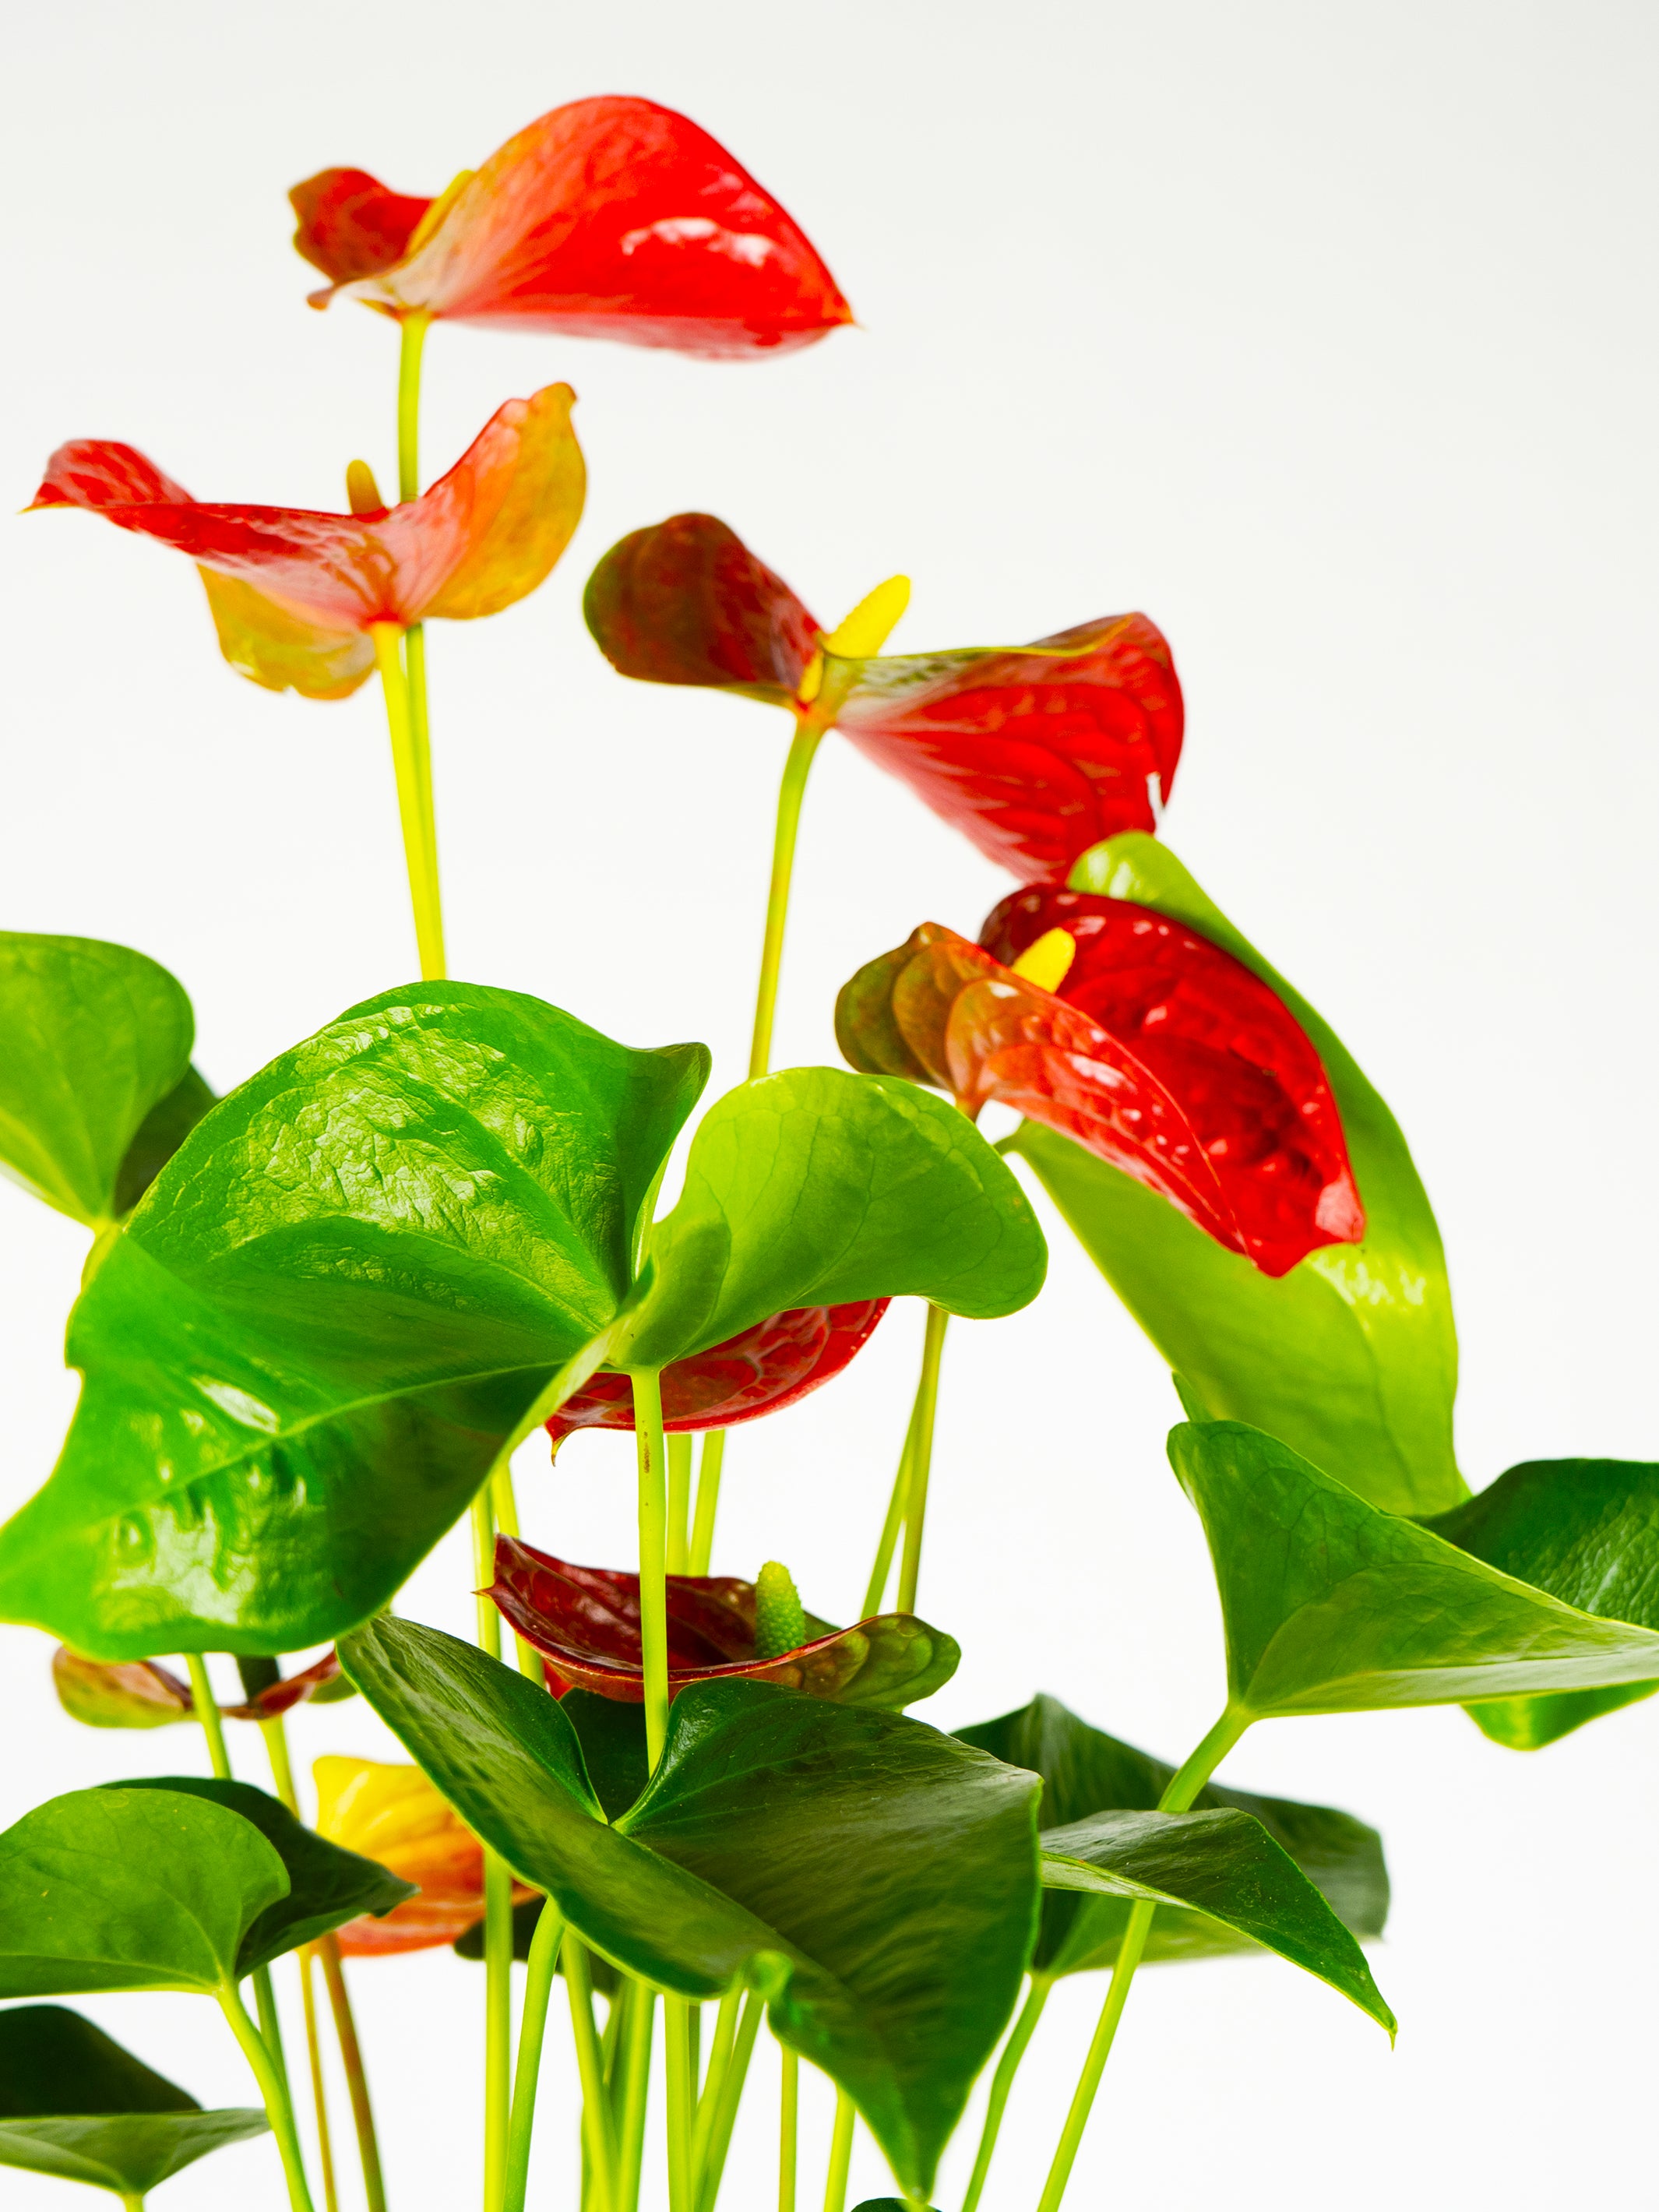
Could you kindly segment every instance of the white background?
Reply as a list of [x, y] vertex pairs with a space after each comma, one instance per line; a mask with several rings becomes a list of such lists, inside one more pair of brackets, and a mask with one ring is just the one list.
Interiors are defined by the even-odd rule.
[[[894, 568], [916, 580], [899, 647], [1016, 639], [1134, 605], [1164, 625], [1187, 685], [1190, 734], [1166, 834], [1209, 890], [1334, 1022], [1404, 1121], [1447, 1236], [1465, 1348], [1460, 1449], [1477, 1487], [1522, 1457], [1652, 1453], [1654, 605], [1654, 15], [1619, 1], [1131, 6], [1120, 0], [564, 5], [60, 3], [12, 20], [3, 504], [21, 507], [61, 439], [125, 438], [203, 496], [340, 507], [343, 464], [362, 453], [393, 481], [393, 332], [362, 310], [307, 311], [283, 191], [336, 161], [431, 192], [543, 108], [592, 91], [639, 91], [690, 112], [780, 196], [827, 254], [862, 325], [793, 359], [746, 367], [441, 327], [428, 348], [426, 462], [445, 467], [503, 398], [568, 377], [592, 477], [586, 520], [552, 580], [507, 616], [432, 637], [436, 782], [453, 972], [545, 994], [631, 1042], [708, 1038], [721, 1088], [742, 1075], [783, 718], [740, 700], [631, 687], [608, 672], [579, 621], [582, 580], [622, 532], [689, 506], [724, 514], [829, 622]], [[1397, 2048], [1322, 1986], [1270, 1960], [1149, 1972], [1137, 1987], [1073, 2185], [1075, 2203], [1305, 2204], [1334, 2191], [1352, 2208], [1649, 2201], [1659, 1702], [1528, 1758], [1490, 1747], [1457, 1711], [1266, 1726], [1231, 1759], [1228, 1779], [1348, 1806], [1386, 1832], [1397, 1905], [1375, 1969], [1402, 2023]], [[379, 698], [313, 706], [241, 683], [218, 660], [198, 584], [178, 558], [71, 513], [3, 523], [9, 712], [0, 830], [0, 922], [131, 942], [173, 967], [196, 1000], [201, 1066], [221, 1088], [415, 964]], [[1050, 1689], [1097, 1723], [1173, 1759], [1209, 1724], [1222, 1694], [1216, 1615], [1199, 1532], [1162, 1455], [1176, 1405], [1156, 1358], [1059, 1228], [1048, 1290], [1019, 1318], [952, 1332], [922, 1601], [966, 1652], [928, 1717], [960, 1725]], [[809, 797], [778, 1040], [780, 1062], [832, 1060], [832, 993], [855, 965], [930, 916], [971, 932], [1007, 881], [848, 747], [827, 744]], [[849, 1618], [866, 1574], [914, 1375], [918, 1317], [896, 1311], [844, 1382], [732, 1443], [717, 1566], [789, 1561], [811, 1607]], [[395, 2212], [476, 2203], [481, 1973], [441, 1953], [356, 1972]], [[84, 1239], [9, 1187], [0, 1189], [0, 1503], [19, 1504], [47, 1474], [75, 1397], [59, 1351]], [[112, 1775], [203, 1766], [196, 1736], [91, 1735], [57, 1711], [40, 1635], [0, 1635], [0, 1816]], [[630, 1559], [627, 1447], [585, 1438], [551, 1478], [532, 1449], [519, 1474], [529, 1534], [575, 1558]], [[1024, 2071], [986, 2203], [1032, 2204], [1103, 1982], [1067, 1984]], [[114, 1996], [84, 2008], [209, 2102], [252, 2102], [238, 2053], [199, 2001]], [[173, 2212], [283, 2201], [270, 2146], [247, 2145], [169, 2185]], [[744, 2212], [769, 2201], [774, 2066], [764, 2047], [726, 2197]], [[532, 2203], [574, 2203], [574, 2121], [556, 2039]], [[465, 1630], [468, 1562], [452, 1540], [410, 1586], [410, 1612]], [[297, 1752], [394, 1749], [361, 1704], [299, 1717]], [[800, 2202], [817, 2203], [828, 2100], [813, 2089]], [[61, 2185], [7, 2174], [6, 2204], [49, 2206]], [[954, 2150], [936, 2201], [957, 2203], [969, 2159]], [[883, 2179], [862, 2137], [853, 2200]]]

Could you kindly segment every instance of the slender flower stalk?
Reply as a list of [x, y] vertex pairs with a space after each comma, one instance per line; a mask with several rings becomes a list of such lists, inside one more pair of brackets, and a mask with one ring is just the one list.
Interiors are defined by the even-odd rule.
[[315, 1948], [322, 1969], [347, 2082], [368, 2212], [386, 2212], [386, 2195], [377, 2136], [362, 2052], [345, 1981], [342, 1953], [337, 1935], [331, 1931], [320, 1939]]
[[1049, 1978], [1032, 1975], [1025, 2002], [1005, 2044], [992, 2082], [977, 2154], [961, 2211], [975, 2212], [982, 2193], [1016, 2073], [1036, 2030], [1053, 1985]]
[[667, 1517], [666, 1563], [668, 1573], [683, 1574], [689, 1572], [692, 1461], [692, 1437], [685, 1431], [665, 1436], [667, 1480]]
[[638, 2212], [657, 1998], [655, 1991], [641, 1983], [630, 1981], [623, 2064], [622, 2094], [618, 2106], [618, 2175], [616, 2212]]
[[921, 1386], [920, 1382], [891, 1490], [888, 1510], [860, 1616], [868, 1620], [881, 1611], [898, 1538], [903, 1526], [911, 1480], [913, 1460], [921, 1414]]
[[216, 1993], [221, 2008], [255, 2075], [283, 2166], [292, 2212], [313, 2212], [292, 2112], [283, 2079], [266, 2045], [242, 2004], [234, 1982], [227, 1978]]
[[[593, 2018], [592, 1984], [586, 1949], [574, 1930], [566, 1929], [562, 1941], [563, 1966], [583, 2102], [582, 2122], [585, 2148], [592, 2189], [591, 2212], [611, 2212], [615, 2203], [617, 2152], [612, 2120], [605, 2090], [603, 2055]], [[509, 2206], [508, 2212], [520, 2212], [520, 2208]]]
[[669, 1705], [665, 1575], [667, 1571], [667, 1498], [659, 1379], [657, 1370], [641, 1370], [631, 1373], [638, 1470], [641, 1633], [647, 1755], [653, 1771], [660, 1760], [665, 1741]]
[[[1039, 2203], [1038, 2212], [1058, 2212], [1137, 1969], [1143, 1956], [1157, 1907], [1152, 1902], [1138, 1901], [1133, 1906], [1121, 1942], [1103, 2006]], [[1243, 1734], [1249, 1721], [1228, 1709], [1168, 1784], [1157, 1809], [1163, 1813], [1188, 1812], [1216, 1767]]]
[[678, 1997], [664, 1997], [669, 2212], [694, 2212], [693, 2178], [691, 2159], [695, 2087], [688, 2002]]
[[915, 1403], [914, 1442], [905, 1509], [905, 1534], [897, 1598], [898, 1611], [913, 1612], [916, 1601], [929, 1482], [941, 1356], [949, 1316], [943, 1308], [930, 1303], [927, 1311], [921, 1378]]
[[726, 2157], [763, 2008], [763, 1999], [753, 1990], [744, 1996], [730, 2057], [718, 2088], [706, 2164], [697, 2181], [695, 2212], [714, 2212]]
[[844, 2091], [837, 2089], [823, 2212], [845, 2212], [856, 2108]]
[[778, 2212], [796, 2212], [798, 2154], [799, 2057], [790, 2047], [780, 2042], [781, 2072]]
[[698, 1477], [695, 1515], [687, 1571], [697, 1577], [709, 1574], [726, 1431], [720, 1430], [704, 1434]]
[[333, 2160], [331, 2127], [323, 2067], [314, 1982], [315, 1946], [305, 1945], [298, 1954], [306, 2041], [318, 2138], [319, 2154], [325, 2212], [338, 2212], [338, 2193]]
[[[530, 1948], [510, 2113], [504, 2186], [504, 2212], [524, 2212], [538, 2085], [548, 2009], [565, 1924], [550, 1899], [544, 1903]], [[609, 2212], [607, 2204], [595, 2212]]]
[[720, 2086], [730, 2062], [743, 1993], [740, 1986], [735, 1986], [721, 1997], [717, 2013], [715, 2031], [701, 2094], [698, 2098], [692, 2149], [694, 2173], [699, 2181], [707, 2164], [709, 2143], [712, 2140]]
[[[486, 1972], [484, 2212], [501, 2212], [504, 2199], [511, 2105], [511, 1972], [513, 1956], [512, 1876], [504, 1861], [486, 1845], [483, 1855], [484, 1949]], [[474, 1499], [471, 1510], [477, 1611], [477, 1642], [492, 1658], [501, 1658], [501, 1620], [487, 1593], [494, 1577], [495, 1524], [490, 1486], [486, 1482]]]

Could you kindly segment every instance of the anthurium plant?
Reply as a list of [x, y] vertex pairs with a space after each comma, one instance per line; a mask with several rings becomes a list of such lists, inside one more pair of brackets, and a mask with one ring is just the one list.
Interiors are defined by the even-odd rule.
[[[89, 1729], [173, 1729], [164, 1775], [83, 1786], [25, 1813], [0, 1843], [0, 2163], [102, 2188], [131, 2207], [216, 2148], [267, 2134], [294, 2212], [343, 2201], [322, 2048], [337, 2040], [368, 2212], [388, 2202], [348, 1977], [442, 1944], [481, 1962], [485, 2212], [523, 2212], [537, 2134], [585, 2212], [637, 2212], [659, 2099], [669, 2212], [715, 2212], [749, 2079], [765, 2052], [781, 2080], [778, 2204], [845, 2212], [855, 2129], [879, 2147], [896, 2193], [860, 2209], [933, 2204], [943, 2154], [981, 2085], [963, 2212], [979, 2204], [1021, 2064], [1060, 1978], [1104, 1984], [1073, 2100], [1051, 2156], [998, 2185], [1057, 2212], [1139, 1967], [1254, 1951], [1312, 1976], [1392, 2038], [1396, 2022], [1363, 1948], [1382, 1933], [1389, 1892], [1379, 1832], [1352, 1813], [1256, 1795], [1212, 1778], [1259, 1719], [1461, 1704], [1496, 1744], [1533, 1751], [1659, 1686], [1659, 1467], [1592, 1460], [1527, 1463], [1472, 1496], [1452, 1453], [1456, 1342], [1440, 1234], [1400, 1127], [1334, 1032], [1187, 873], [1161, 834], [1182, 751], [1184, 708], [1169, 641], [1141, 612], [1062, 623], [1042, 638], [890, 653], [909, 585], [890, 576], [828, 629], [723, 520], [683, 513], [627, 534], [586, 579], [587, 627], [621, 678], [734, 692], [787, 716], [748, 1079], [709, 1103], [702, 1044], [618, 1042], [605, 1015], [446, 973], [424, 623], [488, 617], [539, 588], [572, 539], [587, 481], [565, 382], [504, 400], [454, 465], [422, 486], [418, 432], [422, 347], [439, 321], [591, 337], [740, 361], [816, 343], [852, 319], [836, 277], [780, 204], [696, 125], [641, 98], [558, 106], [430, 198], [338, 167], [293, 188], [299, 252], [328, 280], [313, 306], [366, 304], [398, 331], [397, 497], [352, 461], [342, 513], [197, 500], [129, 445], [72, 438], [47, 460], [33, 509], [80, 508], [190, 556], [232, 669], [324, 703], [379, 676], [394, 761], [417, 965], [216, 1097], [197, 1070], [187, 990], [138, 949], [20, 929], [0, 935], [0, 1165], [88, 1238], [66, 1351], [81, 1389], [58, 1461], [0, 1533], [0, 1618], [38, 1629], [65, 1715]], [[1043, 1290], [1036, 1184], [1169, 1364], [1182, 1412], [1168, 1455], [1211, 1547], [1226, 1656], [1210, 1733], [1169, 1763], [1103, 1732], [1103, 1685], [945, 1733], [926, 1716], [977, 1626], [922, 1611], [923, 1545], [948, 1317], [1009, 1316]], [[894, 775], [1013, 879], [984, 925], [929, 919], [858, 967], [833, 1010], [844, 1066], [771, 1067], [796, 836], [812, 759], [834, 732]], [[834, 1510], [870, 1513], [870, 1582], [855, 1613], [779, 1559], [714, 1562], [724, 1437], [835, 1385], [900, 1298], [925, 1307], [921, 1367], [889, 1495], [851, 1468]], [[58, 2000], [124, 1990], [210, 1998], [246, 2059], [256, 2106], [212, 2112]], [[513, 1463], [597, 1425], [635, 1436], [638, 1539], [625, 1558], [574, 1561], [545, 1485], [521, 1528]], [[477, 1635], [465, 1642], [409, 1616], [404, 1585], [457, 1523], [471, 1527]], [[361, 1695], [402, 1756], [291, 1760], [286, 1717]], [[543, 2050], [558, 1981], [580, 2086], [580, 2136], [549, 2148]], [[834, 2087], [828, 2173], [799, 2171], [801, 2063]], [[307, 2064], [284, 2051], [279, 1985], [298, 1986]]]

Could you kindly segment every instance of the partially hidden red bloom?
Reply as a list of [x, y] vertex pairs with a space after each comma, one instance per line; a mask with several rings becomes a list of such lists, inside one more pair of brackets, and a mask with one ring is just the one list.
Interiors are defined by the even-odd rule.
[[379, 624], [405, 628], [429, 618], [470, 619], [498, 612], [543, 582], [572, 536], [584, 501], [585, 465], [569, 419], [572, 389], [560, 384], [501, 407], [455, 465], [413, 501], [355, 514], [196, 501], [133, 447], [107, 441], [73, 441], [53, 453], [33, 506], [82, 507], [187, 554], [201, 568], [225, 658], [256, 683], [319, 698], [344, 697], [375, 668], [373, 632]]
[[[1242, 963], [1188, 927], [1133, 902], [1038, 885], [1015, 893], [993, 910], [978, 946], [936, 924], [923, 925], [903, 947], [866, 965], [843, 989], [837, 1004], [837, 1041], [855, 1068], [899, 1074], [951, 1091], [971, 1115], [994, 1098], [1066, 1135], [1168, 1199], [1213, 1238], [1278, 1277], [1320, 1246], [1360, 1241], [1364, 1220], [1337, 1108], [1316, 1049], [1285, 1005]], [[1044, 969], [1060, 979], [1044, 988]]]
[[[767, 1658], [756, 1657], [756, 1585], [737, 1577], [667, 1576], [668, 1677], [671, 1697], [693, 1682], [744, 1678], [765, 1681], [838, 1702], [897, 1709], [931, 1693], [953, 1674], [961, 1654], [954, 1640], [909, 1613], [883, 1614], [842, 1630], [805, 1613], [806, 1639], [786, 1654]], [[544, 1655], [548, 1684], [556, 1696], [577, 1686], [620, 1702], [641, 1703], [644, 1697], [638, 1575], [564, 1562], [513, 1538], [497, 1537], [495, 1583], [488, 1594], [519, 1636]]]
[[[128, 1729], [155, 1727], [196, 1717], [196, 1705], [191, 1685], [156, 1662], [107, 1662], [91, 1660], [60, 1644], [52, 1659], [53, 1684], [61, 1705], [72, 1717], [90, 1726]], [[316, 1695], [326, 1696], [342, 1677], [337, 1655], [332, 1650], [308, 1668], [271, 1684], [250, 1700], [219, 1708], [224, 1717], [261, 1722], [275, 1719]]]
[[[890, 1303], [884, 1299], [786, 1310], [706, 1351], [669, 1364], [660, 1376], [665, 1429], [675, 1431], [725, 1429], [790, 1406], [841, 1372], [868, 1340]], [[601, 1372], [567, 1401], [545, 1425], [556, 1443], [578, 1428], [633, 1429], [632, 1385], [625, 1375]]]
[[297, 250], [331, 282], [311, 301], [319, 307], [341, 293], [398, 317], [498, 322], [725, 358], [796, 349], [851, 320], [851, 311], [825, 264], [793, 221], [714, 138], [684, 117], [643, 99], [603, 96], [568, 104], [538, 118], [435, 201], [392, 192], [360, 168], [327, 169], [293, 189]]
[[724, 688], [806, 713], [815, 698], [835, 694], [834, 726], [997, 863], [1027, 878], [1062, 879], [1080, 852], [1123, 830], [1154, 831], [1181, 757], [1184, 707], [1169, 646], [1153, 623], [1138, 612], [1100, 617], [1020, 647], [975, 647], [871, 659], [838, 668], [822, 653], [826, 635], [793, 591], [714, 516], [687, 513], [629, 535], [605, 555], [586, 587], [585, 614], [596, 641], [622, 674], [654, 682]]

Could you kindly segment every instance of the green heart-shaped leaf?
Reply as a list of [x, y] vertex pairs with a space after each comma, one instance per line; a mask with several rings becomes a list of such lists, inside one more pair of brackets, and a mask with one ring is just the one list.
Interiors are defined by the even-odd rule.
[[653, 1273], [613, 1363], [656, 1367], [706, 1349], [786, 1309], [915, 1293], [963, 1316], [1001, 1316], [1029, 1303], [1042, 1287], [1047, 1257], [1042, 1234], [1018, 1182], [960, 1111], [908, 1082], [828, 1068], [796, 1068], [744, 1084], [716, 1102], [696, 1130], [680, 1201], [651, 1231], [646, 1248]]
[[1065, 1137], [1027, 1121], [1012, 1139], [1124, 1303], [1212, 1417], [1242, 1419], [1277, 1436], [1375, 1504], [1394, 1512], [1436, 1513], [1468, 1494], [1453, 1455], [1452, 1415], [1457, 1371], [1456, 1342], [1443, 1249], [1435, 1218], [1396, 1121], [1332, 1030], [1217, 909], [1165, 845], [1139, 833], [1126, 833], [1085, 854], [1068, 879], [1071, 888], [1127, 899], [1186, 923], [1252, 968], [1285, 1001], [1316, 1046], [1336, 1099], [1367, 1223], [1363, 1243], [1324, 1247], [1274, 1280], [1210, 1238], [1163, 1199]]
[[191, 1004], [180, 984], [156, 963], [128, 948], [93, 939], [0, 932], [0, 1165], [54, 1207], [97, 1231], [126, 1210], [213, 1096], [189, 1063], [195, 1028]]
[[[1056, 1699], [1041, 1695], [1025, 1707], [959, 1732], [963, 1738], [1011, 1765], [1038, 1772], [1045, 1782], [1040, 1820], [1044, 1833], [1112, 1812], [1155, 1812], [1176, 1769], [1085, 1723]], [[1194, 1799], [1194, 1811], [1231, 1809], [1249, 1814], [1291, 1857], [1345, 1926], [1362, 1939], [1381, 1935], [1389, 1906], [1389, 1886], [1379, 1834], [1366, 1824], [1334, 1808], [1259, 1796], [1211, 1783]], [[1131, 1907], [1119, 1896], [1069, 1893], [1048, 1890], [1031, 1971], [1049, 1978], [1114, 1965]], [[1146, 1962], [1215, 1955], [1253, 1948], [1254, 1937], [1200, 1911], [1165, 1909], [1154, 1918], [1145, 1955]]]
[[[1483, 1492], [1424, 1524], [1462, 1550], [1588, 1613], [1659, 1630], [1659, 1465], [1597, 1459], [1524, 1463], [1510, 1469]], [[1601, 1715], [1654, 1694], [1659, 1681], [1472, 1704], [1470, 1714], [1487, 1735], [1513, 1749], [1540, 1748]]]
[[251, 1823], [277, 1852], [289, 1879], [289, 1892], [270, 1906], [247, 1930], [239, 1951], [236, 1971], [239, 1978], [361, 1915], [382, 1916], [418, 1891], [378, 1863], [328, 1841], [300, 1822], [278, 1800], [254, 1786], [230, 1779], [180, 1777], [149, 1778], [114, 1786], [175, 1792], [225, 1807]]
[[1011, 2012], [1030, 1948], [1038, 1897], [1034, 1827], [1038, 1781], [902, 1716], [839, 1706], [749, 1681], [692, 1686], [672, 1706], [667, 1749], [647, 1789], [615, 1825], [607, 1825], [587, 1780], [575, 1731], [554, 1699], [468, 1645], [409, 1623], [380, 1620], [344, 1640], [342, 1662], [440, 1790], [524, 1880], [548, 1892], [584, 1939], [618, 1965], [670, 1992], [710, 1999], [745, 1981], [768, 1994], [775, 2032], [836, 2079], [858, 2105], [905, 2187], [924, 2192], [971, 2084]]
[[244, 1942], [262, 1915], [287, 1895], [289, 1880], [279, 1853], [246, 1819], [216, 1802], [170, 1790], [117, 1786], [73, 1792], [37, 1808], [0, 1836], [0, 1996], [31, 1996], [100, 1990], [164, 1989], [215, 1994], [238, 1975]]
[[126, 2197], [141, 2197], [213, 2149], [267, 2131], [264, 2112], [249, 2108], [204, 2112], [194, 2098], [153, 2071], [81, 2015], [56, 2005], [27, 2005], [0, 2012], [0, 2164], [94, 2185]]
[[117, 1239], [70, 1321], [69, 1355], [88, 1380], [54, 1477], [0, 1534], [0, 1615], [46, 1626], [93, 1658], [124, 1659], [193, 1648], [281, 1652], [322, 1642], [381, 1607], [461, 1511], [547, 1382], [614, 1319], [630, 1288], [632, 1253], [662, 1164], [707, 1075], [702, 1047], [629, 1051], [536, 999], [468, 985], [439, 984], [390, 993], [351, 1011], [241, 1085], [196, 1128]]
[[1009, 1312], [1036, 1294], [1047, 1255], [1029, 1205], [1007, 1167], [961, 1115], [912, 1087], [827, 1070], [799, 1071], [744, 1085], [714, 1107], [693, 1140], [682, 1202], [647, 1235], [648, 1207], [667, 1152], [707, 1076], [703, 1047], [629, 1051], [538, 1000], [472, 986], [438, 983], [389, 994], [354, 1010], [244, 1084], [196, 1129], [112, 1246], [71, 1321], [69, 1356], [88, 1379], [55, 1475], [0, 1534], [0, 1616], [47, 1627], [88, 1656], [117, 1661], [193, 1648], [279, 1652], [324, 1642], [380, 1609], [465, 1505], [497, 1459], [600, 1364], [656, 1365], [720, 1341], [780, 1308], [920, 1292], [964, 1315]]
[[1042, 1875], [1047, 1887], [1185, 1908], [1305, 1969], [1349, 1998], [1393, 2035], [1397, 2023], [1378, 1991], [1359, 1946], [1311, 1882], [1251, 1814], [1225, 1809], [1182, 1814], [1133, 1811], [1105, 1812], [1042, 1834]]
[[1180, 1425], [1170, 1436], [1170, 1462], [1203, 1521], [1217, 1579], [1225, 1632], [1231, 1708], [1242, 1723], [1273, 1715], [1357, 1711], [1604, 1687], [1659, 1677], [1659, 1635], [1644, 1626], [1595, 1617], [1470, 1555], [1413, 1521], [1382, 1512], [1271, 1437], [1237, 1423]]

